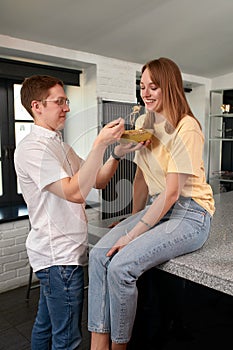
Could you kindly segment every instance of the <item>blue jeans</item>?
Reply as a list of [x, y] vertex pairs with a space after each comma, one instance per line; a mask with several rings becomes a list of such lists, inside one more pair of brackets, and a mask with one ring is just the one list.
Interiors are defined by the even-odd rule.
[[125, 234], [125, 229], [129, 230], [135, 226], [148, 208], [128, 218], [116, 226], [100, 240], [90, 252], [89, 263], [89, 287], [88, 310], [88, 328], [90, 332], [105, 333], [109, 333], [113, 342], [118, 343], [126, 343], [130, 340], [136, 312], [137, 300], [137, 288], [136, 283], [139, 277], [147, 270], [178, 256], [197, 250], [204, 244], [208, 237], [210, 228], [211, 217], [209, 213], [194, 201], [192, 199], [181, 197], [163, 219], [151, 229], [132, 241], [111, 258], [107, 257], [106, 254], [109, 249], [117, 240], [121, 236]]
[[84, 294], [84, 274], [82, 266], [67, 266], [54, 266], [35, 272], [40, 281], [40, 297], [36, 319], [32, 330], [31, 349], [34, 350], [72, 350], [77, 349], [81, 341], [81, 322]]

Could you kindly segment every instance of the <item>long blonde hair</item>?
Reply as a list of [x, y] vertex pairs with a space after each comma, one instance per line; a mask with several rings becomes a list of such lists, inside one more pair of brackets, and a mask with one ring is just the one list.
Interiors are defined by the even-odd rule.
[[[178, 66], [171, 60], [167, 58], [161, 57], [161, 58], [150, 61], [143, 66], [141, 73], [143, 73], [148, 68], [152, 82], [158, 87], [161, 88], [162, 94], [162, 98], [163, 110], [166, 116], [168, 123], [174, 128], [176, 128], [181, 119], [186, 115], [193, 117], [197, 122], [201, 128], [199, 121], [194, 116], [185, 96], [181, 72]], [[148, 113], [146, 119], [152, 118], [152, 113]], [[149, 119], [144, 121], [148, 123]]]

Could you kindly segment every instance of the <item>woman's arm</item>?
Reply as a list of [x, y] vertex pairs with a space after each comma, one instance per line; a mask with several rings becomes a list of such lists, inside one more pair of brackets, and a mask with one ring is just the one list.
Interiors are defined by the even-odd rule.
[[134, 214], [145, 208], [148, 198], [148, 187], [146, 183], [142, 172], [140, 168], [138, 167], [137, 167], [133, 184], [133, 207], [132, 214]]
[[166, 187], [164, 191], [160, 194], [149, 208], [143, 217], [141, 222], [140, 220], [134, 228], [125, 235], [120, 238], [108, 252], [106, 256], [111, 256], [115, 252], [121, 249], [131, 241], [140, 235], [147, 231], [148, 231], [149, 227], [153, 227], [168, 211], [176, 201], [179, 197], [183, 187], [189, 175], [187, 174], [169, 173], [166, 178]]
[[[150, 226], [154, 226], [158, 222], [160, 221], [169, 210], [179, 197], [182, 190], [187, 179], [190, 175], [189, 174], [169, 173], [166, 178], [166, 187], [164, 191], [160, 193], [156, 199], [151, 205], [143, 217], [142, 220]], [[148, 226], [140, 221], [132, 230], [129, 235], [133, 239], [148, 230]]]

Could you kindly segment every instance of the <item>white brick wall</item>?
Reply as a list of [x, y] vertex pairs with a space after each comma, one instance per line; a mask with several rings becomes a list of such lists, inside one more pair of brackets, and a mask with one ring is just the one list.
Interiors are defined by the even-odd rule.
[[28, 284], [29, 272], [29, 266], [28, 259], [26, 251], [25, 243], [29, 229], [29, 220], [21, 220], [12, 222], [0, 224], [0, 293], [12, 289]]
[[110, 58], [106, 58], [102, 57], [99, 61], [97, 65], [97, 96], [103, 99], [125, 102], [136, 102], [136, 71], [139, 66], [132, 63], [122, 61]]

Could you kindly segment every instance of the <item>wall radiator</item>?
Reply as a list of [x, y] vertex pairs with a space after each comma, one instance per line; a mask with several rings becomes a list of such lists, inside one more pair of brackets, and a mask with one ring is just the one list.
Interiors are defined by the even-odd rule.
[[[102, 219], [106, 219], [131, 213], [132, 209], [132, 198], [133, 190], [132, 186], [136, 168], [136, 166], [133, 162], [134, 152], [126, 155], [125, 159], [121, 160], [117, 170], [115, 174], [107, 186], [102, 192], [101, 206], [102, 214]], [[132, 107], [136, 105], [132, 103], [115, 102], [111, 101], [99, 100], [99, 125], [103, 126], [109, 122], [119, 117], [126, 118], [132, 111]], [[107, 160], [116, 144], [109, 146], [104, 155], [104, 161]], [[130, 129], [130, 125], [126, 123], [125, 128]]]

